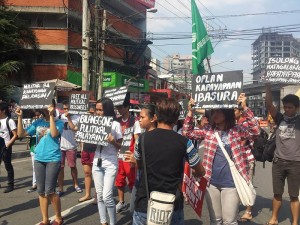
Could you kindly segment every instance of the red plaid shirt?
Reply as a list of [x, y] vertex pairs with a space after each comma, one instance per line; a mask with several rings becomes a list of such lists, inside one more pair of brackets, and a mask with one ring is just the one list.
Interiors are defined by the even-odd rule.
[[[250, 180], [248, 176], [247, 169], [247, 163], [248, 165], [247, 157], [245, 151], [243, 147], [243, 141], [248, 139], [250, 136], [254, 136], [259, 135], [259, 126], [258, 122], [255, 118], [251, 110], [247, 108], [247, 109], [243, 111], [243, 115], [248, 121], [247, 127], [243, 124], [237, 125], [230, 129], [228, 133], [228, 136], [232, 153], [232, 159], [234, 163], [240, 174], [244, 177], [246, 181]], [[186, 117], [183, 127], [183, 135], [190, 139], [195, 140], [200, 140], [204, 139], [204, 146], [203, 165], [206, 171], [205, 176], [209, 184], [212, 173], [212, 168], [214, 159], [218, 145], [218, 141], [215, 137], [214, 132], [219, 130], [217, 128], [213, 129], [211, 125], [208, 125], [200, 129], [194, 130], [193, 119], [192, 117]]]
[[[251, 137], [247, 140], [243, 141], [244, 145], [244, 150], [245, 150], [248, 161], [250, 163], [255, 161], [255, 159], [253, 155], [251, 150], [253, 147], [254, 142], [255, 138], [256, 137]], [[241, 124], [244, 126], [248, 127], [248, 122], [247, 118], [241, 117], [241, 119], [236, 123]]]

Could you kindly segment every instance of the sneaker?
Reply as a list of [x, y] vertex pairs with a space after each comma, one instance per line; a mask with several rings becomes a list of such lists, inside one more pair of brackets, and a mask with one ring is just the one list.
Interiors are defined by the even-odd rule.
[[35, 186], [33, 186], [27, 190], [27, 193], [29, 193], [33, 192], [37, 190], [37, 187]]
[[128, 207], [127, 203], [126, 205], [125, 202], [119, 202], [116, 206], [116, 213], [119, 213], [126, 210]]

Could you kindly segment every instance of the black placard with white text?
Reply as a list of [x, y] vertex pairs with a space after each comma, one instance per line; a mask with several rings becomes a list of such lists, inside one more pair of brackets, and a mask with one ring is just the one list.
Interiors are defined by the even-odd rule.
[[79, 120], [78, 129], [75, 134], [75, 139], [80, 142], [99, 145], [106, 146], [108, 145], [107, 138], [109, 134], [110, 132], [111, 134], [111, 129], [113, 121], [113, 117], [106, 117], [91, 115], [81, 115]]
[[192, 98], [196, 101], [195, 108], [211, 109], [222, 108], [232, 108], [237, 107], [237, 100], [239, 96], [242, 92], [243, 84], [243, 75], [242, 71], [229, 71], [227, 72], [223, 72], [213, 73], [201, 75], [194, 75], [192, 83]]
[[88, 114], [89, 106], [89, 93], [87, 92], [73, 92], [70, 94], [69, 103], [69, 113], [74, 114]]
[[268, 58], [266, 64], [266, 70], [264, 74], [263, 72], [261, 79], [264, 81], [275, 83], [298, 84], [300, 84], [300, 66], [299, 59], [297, 58], [282, 58], [278, 57], [280, 58]]
[[115, 106], [119, 106], [123, 105], [127, 92], [127, 88], [126, 86], [122, 86], [124, 87], [110, 89], [106, 90], [105, 89], [104, 96], [105, 97], [109, 98], [113, 101], [114, 105]]
[[24, 84], [23, 87], [22, 96], [20, 102], [22, 109], [42, 109], [46, 108], [51, 104], [54, 97], [54, 93], [55, 83], [53, 82], [46, 82], [42, 83], [38, 83]]
[[119, 158], [123, 159], [123, 154], [127, 151], [129, 150], [131, 142], [133, 135], [133, 127], [130, 127], [125, 129], [123, 135], [123, 139], [120, 150], [119, 154]]
[[181, 106], [180, 114], [178, 120], [184, 120], [186, 117], [187, 112], [188, 108], [188, 100], [186, 99], [182, 99], [178, 100], [178, 101]]

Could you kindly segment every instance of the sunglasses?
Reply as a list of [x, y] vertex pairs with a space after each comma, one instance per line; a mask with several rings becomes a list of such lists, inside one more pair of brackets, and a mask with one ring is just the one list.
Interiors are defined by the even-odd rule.
[[68, 108], [63, 108], [63, 110], [68, 110]]

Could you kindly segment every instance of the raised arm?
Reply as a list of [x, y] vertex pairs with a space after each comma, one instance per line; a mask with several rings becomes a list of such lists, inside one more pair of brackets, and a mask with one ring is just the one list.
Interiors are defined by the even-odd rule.
[[275, 118], [277, 113], [277, 109], [275, 107], [272, 102], [271, 85], [268, 83], [266, 83], [266, 90], [265, 88], [266, 93], [265, 100], [265, 104], [267, 108], [268, 112], [269, 112], [273, 119]]
[[194, 123], [193, 119], [194, 111], [193, 106], [195, 103], [195, 101], [191, 98], [188, 105], [188, 113], [183, 125], [182, 135], [192, 140], [202, 140], [204, 137], [205, 133], [205, 129], [201, 128], [201, 129], [194, 130]]
[[52, 106], [54, 105], [50, 105], [48, 108], [50, 119], [49, 117], [50, 121], [50, 133], [52, 137], [53, 138], [57, 137], [60, 134], [56, 127], [54, 114], [55, 110], [56, 109]]
[[246, 101], [247, 99], [244, 93], [243, 93], [239, 96], [238, 101], [243, 109], [242, 112], [242, 117], [244, 117], [245, 118], [247, 122], [245, 123], [240, 124], [239, 126], [241, 130], [240, 134], [242, 139], [244, 139], [245, 140], [250, 138], [248, 137], [258, 136], [260, 133], [260, 129], [259, 124], [257, 120], [254, 116], [253, 112], [246, 106]]
[[22, 122], [22, 114], [23, 116], [22, 112], [23, 113], [21, 109], [19, 108], [21, 107], [17, 107], [16, 111], [14, 112], [16, 113], [18, 117], [17, 130], [17, 135], [19, 138], [23, 138], [29, 135], [28, 134], [25, 130], [24, 130]]

